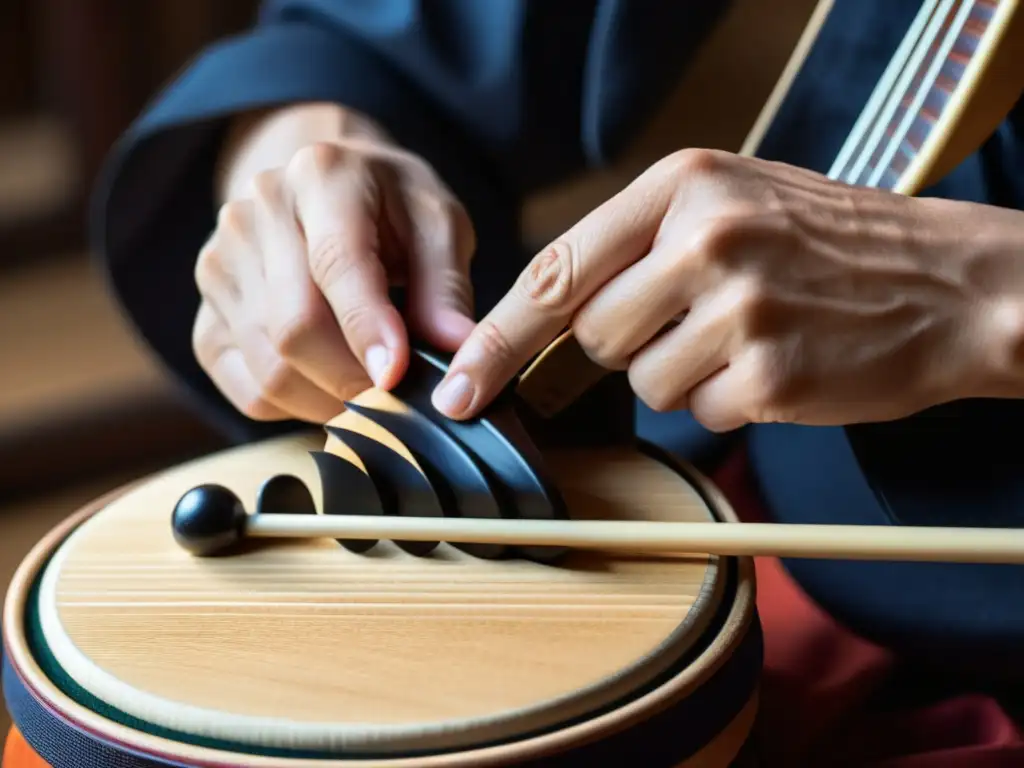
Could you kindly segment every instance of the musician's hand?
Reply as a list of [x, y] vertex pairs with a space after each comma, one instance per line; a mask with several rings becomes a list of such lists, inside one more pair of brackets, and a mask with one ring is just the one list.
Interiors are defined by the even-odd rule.
[[[410, 331], [439, 348], [454, 351], [473, 327], [469, 267], [475, 246], [474, 233], [466, 212], [425, 161], [381, 138], [364, 131], [304, 146], [272, 170], [249, 174], [221, 209], [216, 229], [196, 260], [196, 280], [203, 300], [194, 326], [194, 350], [199, 362], [230, 402], [254, 420], [297, 419], [321, 423], [344, 411], [343, 401], [373, 384], [389, 389], [400, 380], [408, 363]], [[408, 310], [403, 318], [388, 297], [389, 286], [405, 284]]]
[[607, 369], [626, 369], [636, 395], [655, 410], [688, 409], [708, 429], [725, 432], [748, 423], [780, 421], [819, 425], [893, 419], [972, 392], [982, 371], [991, 369], [997, 339], [1018, 338], [1023, 315], [1013, 302], [1000, 304], [996, 295], [1008, 260], [998, 261], [982, 240], [1006, 211], [938, 200], [913, 199], [872, 189], [850, 187], [801, 169], [720, 152], [687, 149], [657, 163], [621, 193], [600, 206], [534, 258], [510, 292], [476, 328], [454, 358], [447, 377], [433, 397], [436, 408], [454, 418], [474, 416], [536, 354], [569, 325], [588, 355]]

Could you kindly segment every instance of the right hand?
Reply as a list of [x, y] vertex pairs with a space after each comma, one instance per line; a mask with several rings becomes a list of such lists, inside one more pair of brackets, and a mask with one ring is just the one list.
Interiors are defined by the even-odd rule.
[[[475, 235], [467, 213], [425, 161], [393, 145], [361, 137], [316, 143], [299, 150], [285, 166], [255, 174], [246, 193], [235, 196], [220, 209], [216, 228], [198, 256], [194, 275], [202, 298], [192, 335], [196, 359], [229, 401], [246, 416], [261, 421], [294, 419], [321, 424], [344, 411], [343, 401], [374, 385], [387, 389], [399, 382], [408, 365], [410, 332], [439, 349], [454, 352], [474, 327], [469, 267], [475, 248]], [[388, 288], [405, 285], [408, 308], [404, 319], [389, 298]]]

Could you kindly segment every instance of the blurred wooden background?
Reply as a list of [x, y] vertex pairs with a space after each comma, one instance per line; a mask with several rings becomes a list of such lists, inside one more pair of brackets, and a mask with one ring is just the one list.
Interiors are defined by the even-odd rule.
[[[183, 408], [164, 378], [126, 328], [88, 261], [85, 239], [85, 203], [96, 172], [109, 147], [158, 88], [207, 42], [248, 25], [257, 4], [252, 0], [6, 0], [0, 4], [0, 353], [0, 584], [4, 588], [18, 561], [48, 528], [82, 504], [121, 483], [221, 444]], [[810, 12], [815, 0], [738, 0], [647, 134], [617, 166], [537, 195], [524, 209], [523, 225], [530, 240], [545, 241], [630, 180], [653, 160], [684, 145], [737, 149], [784, 64]], [[0, 705], [0, 728], [6, 729], [5, 713]]]

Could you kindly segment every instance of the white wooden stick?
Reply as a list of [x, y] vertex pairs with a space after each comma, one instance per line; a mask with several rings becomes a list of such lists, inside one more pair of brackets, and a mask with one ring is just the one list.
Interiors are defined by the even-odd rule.
[[379, 539], [544, 546], [743, 556], [770, 556], [800, 558], [1024, 564], [1024, 529], [899, 526], [817, 525], [758, 523], [691, 523], [588, 520], [564, 521], [510, 520], [376, 516], [261, 514], [248, 517], [244, 535], [253, 537], [298, 538]]

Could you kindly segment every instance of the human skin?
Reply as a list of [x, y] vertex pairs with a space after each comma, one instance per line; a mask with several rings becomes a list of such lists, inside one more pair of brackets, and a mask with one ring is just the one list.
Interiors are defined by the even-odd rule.
[[722, 432], [760, 421], [833, 425], [897, 419], [937, 404], [968, 397], [1020, 397], [1024, 389], [1024, 213], [979, 204], [904, 196], [881, 190], [850, 186], [794, 166], [717, 151], [683, 150], [663, 159], [537, 254], [508, 293], [478, 325], [460, 347], [434, 397], [435, 408], [454, 419], [476, 416], [530, 360], [568, 326], [591, 359], [608, 369], [624, 370], [637, 397], [657, 411], [688, 409], [707, 429]]
[[[298, 104], [277, 110], [244, 115], [237, 119], [222, 152], [216, 188], [220, 207], [216, 228], [196, 258], [195, 275], [201, 299], [193, 330], [193, 349], [200, 365], [237, 410], [258, 421], [297, 419], [321, 424], [344, 410], [343, 402], [372, 384], [389, 389], [401, 379], [409, 360], [409, 337], [414, 336], [452, 353], [473, 328], [470, 264], [475, 248], [475, 234], [468, 215], [427, 162], [399, 146], [372, 120], [336, 104]], [[390, 300], [387, 289], [398, 284], [406, 287], [406, 307], [402, 316]]]

